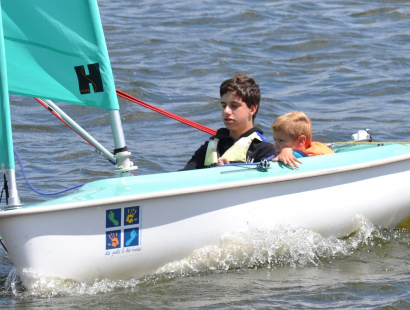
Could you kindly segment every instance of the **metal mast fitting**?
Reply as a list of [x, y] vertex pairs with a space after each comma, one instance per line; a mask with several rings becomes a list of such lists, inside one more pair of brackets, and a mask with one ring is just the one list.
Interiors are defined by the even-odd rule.
[[130, 158], [131, 152], [129, 152], [126, 145], [122, 127], [119, 111], [117, 110], [108, 110], [110, 121], [114, 142], [115, 148], [114, 152], [115, 162], [116, 172], [120, 172], [121, 176], [130, 176], [132, 170], [138, 169], [129, 158]]

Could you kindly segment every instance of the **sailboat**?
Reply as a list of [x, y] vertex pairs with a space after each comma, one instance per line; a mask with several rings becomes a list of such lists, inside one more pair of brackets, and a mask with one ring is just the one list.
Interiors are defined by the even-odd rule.
[[[0, 234], [24, 286], [29, 289], [33, 286], [29, 275], [36, 274], [91, 283], [98, 279], [127, 279], [155, 273], [167, 263], [183, 259], [195, 251], [209, 245], [218, 245], [225, 234], [256, 229], [267, 229], [283, 225], [306, 228], [325, 236], [343, 237], [357, 229], [357, 217], [363, 217], [380, 227], [395, 227], [410, 216], [410, 192], [406, 181], [410, 179], [410, 145], [403, 143], [349, 143], [336, 145], [335, 154], [301, 159], [303, 166], [295, 171], [279, 163], [217, 167], [192, 171], [182, 171], [132, 177], [132, 171], [138, 168], [131, 162], [122, 128], [118, 100], [96, 0], [51, 1], [7, 0], [1, 3], [0, 52], [1, 96], [0, 143], [0, 161], [8, 188], [7, 204], [0, 211]], [[77, 132], [91, 141], [94, 147], [115, 165], [119, 177], [99, 180], [86, 184], [72, 194], [33, 205], [24, 205], [19, 198], [16, 183], [10, 111], [9, 93], [37, 98], [60, 116]], [[103, 109], [108, 112], [115, 146], [114, 154], [106, 150], [63, 112], [52, 100]]]

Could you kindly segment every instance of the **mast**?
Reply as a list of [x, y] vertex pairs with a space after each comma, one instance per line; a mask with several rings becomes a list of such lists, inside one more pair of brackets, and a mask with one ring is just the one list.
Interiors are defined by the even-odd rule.
[[[1, 6], [3, 16], [7, 16], [1, 39], [5, 40], [6, 46], [2, 41], [3, 55], [2, 61], [3, 66], [2, 81], [5, 82], [2, 106], [7, 111], [5, 115], [9, 115], [8, 93], [38, 98], [42, 98], [86, 106], [104, 109], [108, 111], [115, 147], [114, 156], [104, 151], [107, 157], [116, 164], [116, 171], [122, 176], [130, 175], [130, 171], [136, 169], [129, 159], [130, 153], [126, 146], [119, 113], [119, 105], [112, 70], [99, 13], [97, 0], [73, 0], [67, 5], [65, 0], [42, 1], [22, 0], [4, 1]], [[0, 132], [1, 139], [7, 135], [9, 140], [0, 142], [1, 149], [7, 149], [7, 152], [0, 150], [1, 160], [0, 164], [4, 163], [5, 169], [14, 171], [14, 160], [9, 117], [5, 116], [2, 124], [5, 129]], [[7, 55], [7, 76], [5, 61]], [[15, 180], [12, 173], [9, 180]]]
[[8, 86], [4, 39], [2, 19], [0, 13], [0, 162], [5, 181], [8, 183], [3, 186], [9, 191], [6, 194], [6, 203], [8, 208], [20, 207], [20, 202], [17, 190], [15, 174], [15, 166], [13, 150], [12, 131]]
[[114, 142], [115, 148], [114, 152], [114, 156], [116, 160], [116, 168], [117, 168], [116, 172], [120, 172], [120, 176], [131, 176], [131, 171], [138, 168], [133, 166], [133, 162], [131, 162], [129, 158], [131, 154], [128, 150], [126, 145], [123, 131], [121, 121], [119, 110], [108, 110], [110, 121]]

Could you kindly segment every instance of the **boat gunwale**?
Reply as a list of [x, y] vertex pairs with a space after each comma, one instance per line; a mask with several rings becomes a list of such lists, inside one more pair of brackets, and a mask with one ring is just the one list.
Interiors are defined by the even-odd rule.
[[119, 196], [94, 200], [42, 206], [38, 206], [9, 210], [4, 210], [0, 211], [0, 219], [10, 217], [32, 214], [61, 211], [66, 210], [109, 205], [127, 203], [134, 201], [160, 198], [174, 196], [186, 195], [196, 193], [204, 192], [227, 189], [235, 187], [241, 187], [258, 185], [270, 183], [275, 183], [321, 176], [371, 168], [383, 165], [409, 160], [410, 158], [410, 153], [386, 158], [374, 160], [367, 162], [338, 167], [329, 168], [280, 176], [275, 175], [270, 177], [227, 182], [222, 184], [221, 183], [188, 188], [167, 190], [142, 194], [141, 193], [124, 196]]

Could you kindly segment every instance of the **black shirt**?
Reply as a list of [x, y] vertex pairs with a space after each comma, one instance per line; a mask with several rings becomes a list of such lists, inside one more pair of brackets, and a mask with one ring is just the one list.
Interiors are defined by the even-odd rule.
[[[276, 151], [271, 143], [267, 142], [263, 142], [257, 139], [254, 139], [251, 144], [247, 152], [247, 162], [260, 162], [261, 159], [267, 158], [273, 155], [277, 155]], [[209, 141], [207, 141], [197, 150], [189, 161], [186, 165], [182, 170], [188, 170], [205, 168], [204, 164], [205, 160], [206, 153]], [[213, 137], [219, 139], [217, 147], [217, 151], [219, 155], [223, 155], [235, 142], [233, 138], [229, 136], [230, 131], [226, 128], [220, 128], [217, 132]], [[254, 127], [248, 131], [243, 134], [239, 139], [250, 135], [255, 132], [258, 132], [263, 135], [263, 131], [256, 127]]]

